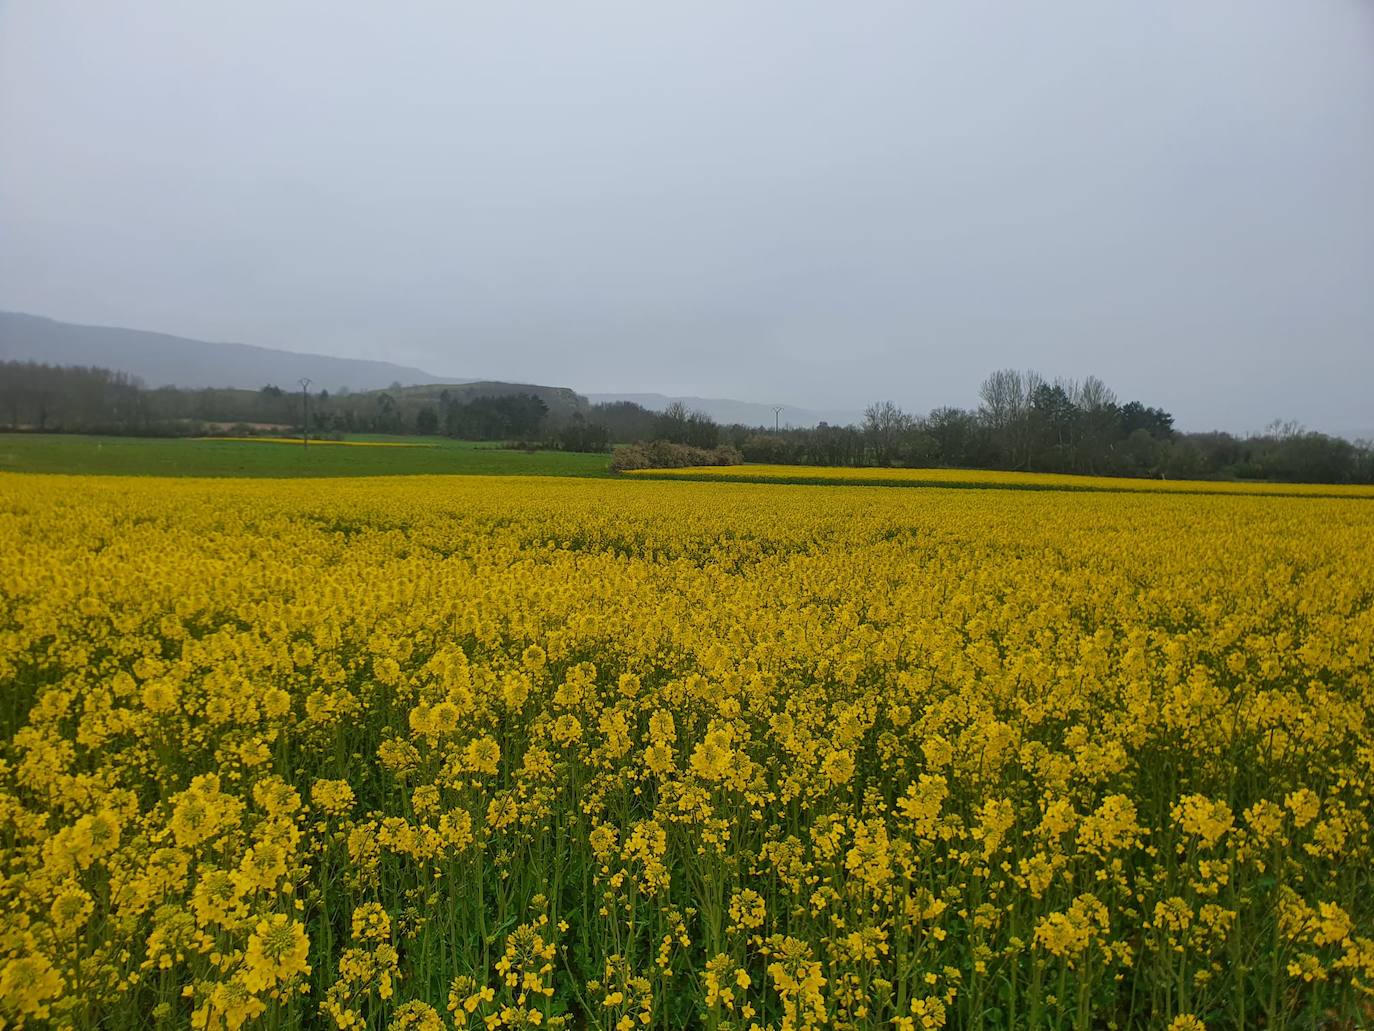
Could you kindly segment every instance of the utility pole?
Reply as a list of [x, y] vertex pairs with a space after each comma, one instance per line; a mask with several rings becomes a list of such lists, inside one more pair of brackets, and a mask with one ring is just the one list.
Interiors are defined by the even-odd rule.
[[303, 447], [308, 448], [308, 388], [311, 383], [310, 379], [306, 377], [302, 377], [299, 381], [302, 391], [303, 428], [302, 432], [303, 442]]
[[779, 431], [779, 421], [781, 412], [785, 406], [774, 406], [775, 420], [775, 432]]

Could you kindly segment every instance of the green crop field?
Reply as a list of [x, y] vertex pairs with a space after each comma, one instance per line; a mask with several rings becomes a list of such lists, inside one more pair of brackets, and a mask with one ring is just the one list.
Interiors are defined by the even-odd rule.
[[0, 436], [0, 471], [126, 475], [279, 477], [444, 474], [609, 476], [606, 455], [548, 451], [528, 452], [444, 438], [357, 436], [348, 439], [354, 445], [381, 444], [405, 446], [347, 446], [323, 441], [304, 446], [268, 440], [235, 440], [184, 438], [147, 438], [15, 433]]

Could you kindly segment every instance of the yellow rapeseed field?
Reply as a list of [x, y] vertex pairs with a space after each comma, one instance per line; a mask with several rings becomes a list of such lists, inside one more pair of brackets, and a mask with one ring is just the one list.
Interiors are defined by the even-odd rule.
[[1374, 727], [1374, 500], [461, 477], [310, 481], [206, 481], [1, 475], [0, 492], [0, 1026], [101, 1028], [848, 1028], [1363, 1027], [1374, 1017]]
[[1075, 491], [1195, 493], [1374, 498], [1374, 484], [1315, 484], [1265, 481], [1174, 480], [1096, 476], [1053, 473], [1004, 471], [987, 469], [846, 467], [779, 465], [750, 463], [746, 465], [630, 470], [623, 474], [632, 477], [763, 482], [838, 484], [881, 484], [918, 486], [989, 487]]

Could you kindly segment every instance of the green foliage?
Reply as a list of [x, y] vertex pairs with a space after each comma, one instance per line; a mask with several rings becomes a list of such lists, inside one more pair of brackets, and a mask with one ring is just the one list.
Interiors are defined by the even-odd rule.
[[681, 402], [673, 402], [662, 412], [658, 414], [655, 420], [653, 436], [655, 440], [690, 446], [694, 448], [709, 449], [715, 448], [719, 442], [719, 427], [709, 416], [702, 412], [690, 410]]
[[562, 450], [578, 452], [603, 453], [610, 449], [610, 436], [607, 426], [598, 422], [589, 422], [579, 412], [558, 434], [558, 441]]
[[647, 469], [687, 468], [709, 466], [725, 466], [742, 464], [743, 458], [739, 451], [728, 445], [709, 449], [700, 448], [668, 441], [659, 440], [651, 442], [619, 446], [614, 450], [611, 461], [611, 469], [616, 472]]
[[444, 432], [450, 436], [473, 440], [503, 440], [532, 438], [538, 436], [543, 428], [549, 410], [544, 401], [534, 395], [521, 393], [501, 396], [479, 396], [465, 403], [445, 403], [443, 420]]

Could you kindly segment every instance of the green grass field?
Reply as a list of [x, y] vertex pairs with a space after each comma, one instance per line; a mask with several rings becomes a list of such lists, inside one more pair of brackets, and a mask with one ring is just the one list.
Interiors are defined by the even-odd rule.
[[364, 476], [421, 474], [534, 475], [594, 477], [609, 475], [606, 455], [545, 451], [531, 453], [444, 438], [356, 436], [349, 440], [424, 445], [407, 447], [340, 447], [323, 443], [306, 447], [276, 442], [178, 438], [144, 438], [15, 433], [0, 435], [0, 471], [51, 473], [129, 475], [279, 477]]

